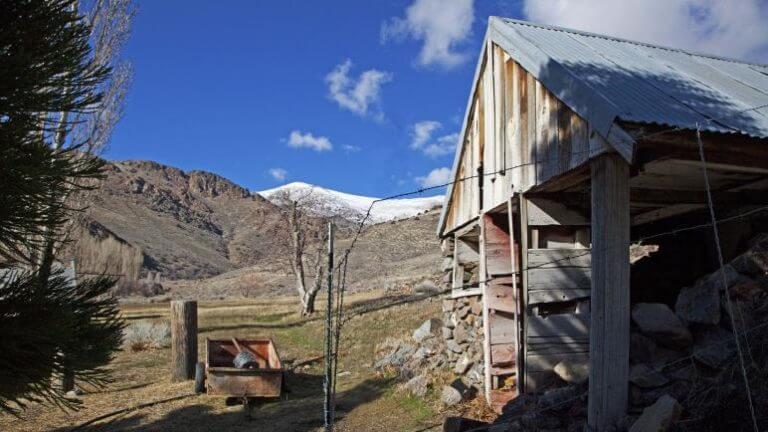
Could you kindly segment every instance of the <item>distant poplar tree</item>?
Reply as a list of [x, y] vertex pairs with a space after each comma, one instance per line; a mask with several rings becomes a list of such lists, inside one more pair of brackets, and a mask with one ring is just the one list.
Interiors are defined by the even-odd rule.
[[66, 136], [80, 125], [75, 119], [100, 110], [104, 100], [103, 85], [110, 77], [110, 68], [94, 60], [91, 44], [92, 27], [78, 14], [76, 2], [69, 0], [0, 0], [0, 155], [0, 330], [0, 410], [15, 412], [30, 401], [55, 403], [61, 407], [76, 407], [75, 402], [66, 399], [56, 382], [66, 373], [72, 373], [79, 382], [96, 386], [104, 385], [110, 379], [105, 366], [120, 347], [124, 323], [120, 320], [116, 300], [108, 294], [115, 281], [106, 277], [80, 279], [75, 286], [56, 266], [54, 260], [55, 245], [61, 242], [70, 219], [80, 210], [69, 203], [67, 196], [93, 187], [102, 175], [103, 162], [86, 151], [87, 141], [54, 145], [62, 134]]

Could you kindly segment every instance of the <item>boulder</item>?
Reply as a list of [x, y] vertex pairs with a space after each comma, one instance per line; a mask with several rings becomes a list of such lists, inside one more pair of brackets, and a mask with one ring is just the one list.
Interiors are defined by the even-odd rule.
[[415, 330], [412, 336], [416, 342], [421, 342], [425, 339], [435, 336], [440, 330], [443, 324], [441, 320], [437, 318], [432, 318], [425, 321], [419, 328]]
[[652, 388], [664, 386], [670, 382], [664, 375], [657, 371], [648, 367], [646, 364], [637, 364], [630, 367], [629, 376], [629, 382], [642, 388]]
[[672, 397], [668, 395], [663, 395], [653, 404], [644, 409], [642, 414], [632, 426], [628, 432], [664, 432], [670, 429], [673, 424], [677, 421], [681, 413], [682, 409], [679, 403]]
[[466, 353], [460, 357], [455, 366], [453, 372], [459, 375], [462, 375], [466, 373], [468, 369], [472, 366], [473, 362], [470, 356]]
[[554, 367], [554, 372], [564, 381], [570, 384], [580, 384], [589, 380], [589, 366], [587, 361], [581, 361], [563, 360]]
[[448, 386], [444, 386], [442, 390], [441, 397], [442, 404], [447, 407], [455, 405], [462, 401], [462, 393], [457, 389], [450, 385]]
[[671, 347], [689, 347], [692, 343], [692, 336], [690, 332], [683, 322], [672, 311], [669, 307], [664, 304], [658, 303], [639, 303], [633, 307], [631, 314], [633, 320], [638, 326], [642, 333], [650, 337], [660, 345]]
[[735, 354], [735, 344], [732, 332], [724, 330], [720, 328], [712, 328], [697, 334], [693, 349], [693, 355], [696, 360], [712, 368], [717, 368], [721, 366]]
[[678, 316], [689, 323], [716, 325], [720, 322], [721, 315], [720, 310], [720, 297], [718, 287], [714, 284], [705, 284], [703, 285], [687, 287], [682, 288], [678, 296], [675, 306], [675, 310]]
[[426, 376], [422, 375], [417, 375], [412, 378], [406, 382], [405, 386], [404, 386], [407, 391], [416, 396], [424, 397], [428, 391], [429, 381]]
[[[726, 279], [726, 285], [730, 287], [738, 283], [740, 283], [751, 280], [750, 278], [741, 273], [734, 268], [733, 264], [726, 264], [723, 268]], [[699, 279], [694, 285], [701, 286], [710, 285], [721, 291], [724, 291], [723, 279], [719, 269], [718, 270]], [[738, 257], [734, 262], [735, 264], [739, 259]]]

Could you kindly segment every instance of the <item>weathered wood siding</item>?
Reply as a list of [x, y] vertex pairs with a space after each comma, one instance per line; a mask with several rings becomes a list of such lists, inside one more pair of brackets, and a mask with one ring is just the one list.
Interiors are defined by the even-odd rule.
[[589, 221], [583, 216], [568, 209], [557, 202], [535, 198], [526, 200], [526, 219], [529, 236], [525, 252], [525, 285], [526, 293], [525, 322], [525, 386], [527, 390], [535, 390], [552, 376], [554, 366], [562, 360], [587, 360], [589, 353], [589, 307], [591, 276], [591, 254], [589, 238]]
[[[449, 190], [452, 199], [446, 213], [444, 234], [465, 225], [477, 217], [482, 210], [488, 210], [504, 203], [515, 192], [523, 192], [583, 164], [589, 159], [590, 141], [587, 123], [561, 102], [530, 74], [495, 44], [488, 44], [475, 94], [469, 107], [467, 127], [460, 141], [461, 147], [456, 180], [477, 175], [482, 166], [483, 200], [480, 206], [479, 178], [456, 182]], [[604, 149], [604, 143], [601, 139], [592, 144], [593, 150]]]

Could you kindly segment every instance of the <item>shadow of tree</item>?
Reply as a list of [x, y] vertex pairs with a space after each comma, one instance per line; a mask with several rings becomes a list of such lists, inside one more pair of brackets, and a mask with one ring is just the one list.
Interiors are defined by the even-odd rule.
[[[188, 401], [193, 404], [172, 410], [157, 418], [148, 412], [157, 412], [163, 408], [161, 404], [140, 411], [129, 412], [119, 417], [76, 429], [78, 432], [117, 431], [123, 432], [140, 431], [310, 431], [323, 426], [323, 376], [289, 372], [286, 376], [286, 392], [281, 400], [264, 401], [258, 402], [253, 406], [250, 419], [242, 406], [225, 407], [225, 399], [205, 396], [199, 396]], [[337, 394], [336, 411], [337, 421], [359, 406], [380, 398], [391, 384], [391, 379], [368, 378], [350, 389]], [[58, 428], [50, 432], [70, 432], [73, 428]]]

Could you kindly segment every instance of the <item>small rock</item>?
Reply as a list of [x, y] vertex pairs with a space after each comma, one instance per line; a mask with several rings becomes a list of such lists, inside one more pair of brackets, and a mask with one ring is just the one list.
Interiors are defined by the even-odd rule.
[[630, 367], [629, 376], [629, 382], [642, 388], [651, 388], [660, 387], [666, 385], [669, 381], [666, 377], [656, 370], [650, 368], [644, 364], [637, 364]]
[[453, 338], [453, 332], [451, 328], [447, 327], [443, 326], [445, 327], [442, 327], [442, 332], [443, 338], [444, 340], [448, 340]]
[[668, 395], [663, 395], [652, 405], [644, 409], [642, 414], [629, 430], [629, 432], [666, 432], [676, 422], [680, 415], [682, 410], [681, 406], [675, 399]]
[[481, 315], [482, 313], [482, 302], [480, 301], [478, 297], [472, 297], [469, 303], [470, 307], [470, 311], [475, 315]]
[[428, 390], [429, 381], [426, 376], [422, 375], [417, 375], [412, 378], [406, 382], [405, 387], [410, 393], [416, 396], [423, 397], [425, 396]]
[[760, 248], [756, 247], [747, 251], [733, 260], [730, 265], [739, 273], [752, 276], [764, 276], [768, 271], [768, 254]]
[[487, 423], [471, 419], [460, 417], [447, 417], [444, 421], [442, 431], [445, 432], [463, 432], [476, 429], [480, 427], [487, 426]]
[[422, 342], [423, 340], [436, 335], [439, 330], [443, 324], [441, 320], [437, 318], [432, 318], [425, 321], [419, 328], [415, 330], [412, 336], [416, 342]]
[[445, 257], [443, 259], [441, 267], [442, 271], [446, 271], [446, 272], [453, 269], [453, 263], [454, 261], [452, 257]]
[[735, 344], [732, 332], [724, 330], [720, 328], [714, 328], [697, 334], [693, 349], [694, 358], [700, 362], [712, 368], [717, 368], [721, 366], [735, 354]]
[[75, 388], [75, 389], [69, 391], [65, 393], [65, 398], [71, 400], [75, 400], [79, 398], [83, 393], [79, 388]]
[[630, 335], [630, 361], [638, 363], [648, 363], [653, 361], [657, 347], [654, 341], [638, 332], [632, 332]]
[[457, 314], [458, 318], [463, 320], [464, 319], [466, 318], [469, 313], [470, 309], [470, 307], [468, 306], [462, 306], [462, 307], [458, 309]]
[[564, 381], [570, 384], [580, 384], [586, 382], [589, 378], [589, 369], [588, 362], [584, 361], [577, 361], [563, 360], [554, 367], [554, 372]]
[[467, 342], [469, 336], [468, 334], [467, 327], [463, 323], [459, 323], [453, 331], [453, 337], [456, 342], [460, 344]]
[[417, 294], [429, 295], [438, 293], [441, 289], [431, 280], [425, 280], [420, 283], [414, 288], [414, 292]]
[[705, 285], [686, 287], [682, 288], [678, 296], [675, 306], [675, 310], [678, 316], [689, 323], [718, 325], [721, 316], [720, 309], [720, 299], [718, 287], [713, 284], [705, 284]]
[[640, 303], [633, 307], [631, 314], [634, 321], [644, 334], [654, 339], [658, 344], [671, 347], [689, 347], [692, 343], [692, 336], [690, 332], [683, 322], [672, 311], [669, 307], [664, 304], [658, 303]]
[[444, 386], [442, 390], [441, 399], [444, 406], [449, 407], [457, 404], [462, 401], [462, 393], [457, 389], [452, 386]]
[[444, 299], [442, 302], [442, 311], [445, 313], [451, 312], [453, 310], [454, 304], [454, 300], [452, 299]]
[[344, 371], [337, 373], [336, 377], [346, 377], [351, 375], [351, 372], [349, 371]]
[[465, 374], [470, 367], [471, 367], [473, 363], [471, 359], [468, 354], [463, 354], [457, 362], [453, 370], [455, 374], [461, 375]]
[[451, 351], [455, 353], [459, 353], [463, 352], [463, 348], [454, 340], [448, 340], [446, 343], [446, 348]]
[[566, 402], [575, 398], [577, 394], [577, 388], [573, 386], [556, 388], [545, 391], [538, 400], [538, 410], [555, 409], [563, 409], [568, 408], [568, 404]]

